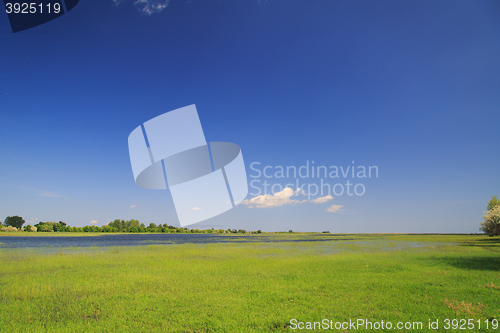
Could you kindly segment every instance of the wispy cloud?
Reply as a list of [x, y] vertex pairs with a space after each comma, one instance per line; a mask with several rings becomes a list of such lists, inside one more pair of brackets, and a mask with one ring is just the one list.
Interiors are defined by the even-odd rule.
[[40, 196], [49, 197], [63, 197], [63, 196], [56, 194], [52, 192], [46, 191], [39, 191], [38, 195]]
[[163, 10], [168, 6], [170, 0], [137, 0], [133, 2], [135, 3], [134, 4], [139, 10], [148, 15], [151, 15], [155, 13], [159, 13]]
[[331, 195], [327, 195], [327, 196], [317, 198], [309, 201], [310, 202], [319, 204], [320, 203], [324, 203], [330, 200], [333, 200], [333, 197]]
[[17, 188], [20, 188], [24, 190], [32, 191], [32, 193], [35, 192], [37, 196], [52, 197], [64, 197], [64, 196], [57, 194], [53, 192], [48, 191], [44, 191], [36, 188], [32, 188], [24, 187], [21, 186]]
[[131, 205], [130, 208], [134, 208], [138, 206], [134, 204], [135, 205]]
[[93, 220], [89, 223], [93, 224], [97, 224], [97, 220]]
[[285, 205], [293, 205], [297, 204], [308, 203], [308, 202], [317, 204], [326, 202], [333, 199], [333, 197], [329, 195], [311, 200], [298, 200], [292, 197], [300, 195], [305, 195], [305, 192], [299, 189], [298, 188], [295, 192], [292, 188], [288, 187], [279, 192], [273, 194], [263, 195], [258, 196], [253, 198], [242, 201], [241, 204], [246, 205], [250, 208], [266, 208], [277, 207]]
[[40, 219], [38, 218], [31, 218], [25, 223], [32, 225], [32, 224], [36, 224], [36, 222]]
[[197, 207], [193, 207], [192, 210], [201, 210], [201, 208]]
[[[138, 8], [138, 10], [148, 15], [153, 15], [151, 14], [159, 13], [165, 9], [169, 4], [170, 0], [133, 0], [133, 4]], [[117, 6], [126, 1], [127, 0], [110, 0]], [[267, 3], [267, 0], [257, 0], [257, 3], [260, 4]], [[193, 3], [193, 0], [186, 0], [184, 3], [189, 4]]]
[[339, 211], [340, 211], [343, 206], [341, 205], [332, 205], [325, 210], [328, 212], [335, 213]]
[[[155, 13], [159, 13], [165, 9], [168, 5], [170, 0], [134, 0], [133, 4], [137, 7], [138, 10], [148, 15], [151, 15]], [[113, 3], [117, 6], [124, 2], [126, 0], [112, 0]]]

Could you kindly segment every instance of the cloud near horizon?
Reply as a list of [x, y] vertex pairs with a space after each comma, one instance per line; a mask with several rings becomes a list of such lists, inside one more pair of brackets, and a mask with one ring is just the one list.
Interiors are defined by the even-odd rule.
[[300, 194], [305, 195], [304, 191], [297, 189], [295, 192], [291, 187], [287, 187], [280, 192], [273, 193], [275, 194], [260, 195], [256, 197], [242, 201], [241, 204], [246, 205], [250, 208], [266, 208], [277, 207], [285, 205], [292, 205], [304, 203], [308, 202], [315, 203], [323, 203], [333, 199], [333, 197], [329, 195], [311, 200], [301, 200], [293, 199], [291, 198]]
[[89, 223], [93, 224], [97, 224], [97, 220], [93, 220]]
[[63, 197], [60, 195], [58, 195], [52, 192], [44, 191], [40, 191], [39, 196], [50, 197]]
[[309, 201], [309, 202], [316, 203], [324, 203], [328, 201], [333, 199], [334, 198], [330, 195], [328, 195], [326, 196], [317, 198]]
[[332, 205], [325, 210], [328, 212], [335, 213], [339, 211], [340, 211], [343, 206], [344, 205]]

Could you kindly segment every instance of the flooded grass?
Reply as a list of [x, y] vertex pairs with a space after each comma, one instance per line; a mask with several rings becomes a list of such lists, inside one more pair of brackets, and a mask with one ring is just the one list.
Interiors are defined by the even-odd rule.
[[314, 241], [318, 236], [306, 235], [312, 241], [298, 240], [299, 235], [276, 234], [259, 238], [266, 241], [199, 244], [165, 244], [139, 246], [36, 249], [0, 249], [0, 326], [2, 331], [14, 332], [267, 332], [289, 330], [292, 318], [304, 322], [320, 321], [326, 318], [335, 321], [346, 321], [358, 319], [399, 322], [420, 321], [427, 325], [429, 319], [500, 319], [500, 251], [495, 242], [487, 242], [485, 236], [441, 235], [342, 235], [343, 241]]

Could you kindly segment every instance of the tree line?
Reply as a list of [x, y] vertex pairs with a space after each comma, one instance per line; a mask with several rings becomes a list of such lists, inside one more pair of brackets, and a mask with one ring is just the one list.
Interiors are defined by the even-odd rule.
[[[116, 219], [106, 225], [98, 226], [93, 225], [81, 227], [72, 227], [63, 221], [55, 222], [39, 222], [33, 226], [29, 225], [23, 226], [25, 222], [23, 218], [19, 216], [10, 216], [5, 219], [2, 231], [12, 231], [39, 232], [93, 232], [116, 233], [248, 233], [243, 229], [192, 229], [176, 227], [166, 224], [159, 224], [151, 223], [147, 226], [135, 219], [127, 220]], [[252, 233], [261, 233], [261, 230], [249, 232]]]
[[[115, 219], [114, 221], [100, 227], [93, 225], [81, 227], [72, 227], [63, 221], [55, 222], [39, 222], [33, 226], [29, 225], [24, 226], [25, 220], [19, 216], [8, 216], [5, 220], [2, 226], [0, 222], [0, 231], [12, 231], [39, 232], [86, 232], [125, 233], [246, 233], [247, 231], [243, 229], [197, 229], [180, 228], [166, 224], [159, 224], [151, 223], [147, 226], [134, 219], [126, 220]], [[490, 236], [495, 236], [500, 235], [500, 200], [494, 195], [489, 202], [483, 216], [484, 220], [481, 224], [480, 230]], [[261, 233], [261, 229], [256, 231], [251, 231], [251, 233]]]

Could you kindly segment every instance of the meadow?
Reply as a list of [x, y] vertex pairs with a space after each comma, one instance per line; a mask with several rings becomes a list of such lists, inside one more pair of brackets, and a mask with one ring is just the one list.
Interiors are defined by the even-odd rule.
[[[337, 331], [449, 332], [454, 331], [483, 332], [500, 332], [500, 304], [500, 239], [476, 235], [342, 235], [343, 241], [313, 241], [334, 235], [295, 234], [252, 234], [256, 241], [248, 243], [242, 242], [209, 244], [156, 245], [125, 247], [56, 249], [53, 253], [30, 250], [0, 250], [0, 332], [226, 332]], [[341, 326], [357, 319], [393, 325], [391, 329]], [[314, 322], [324, 325], [325, 319], [331, 327], [314, 330]], [[467, 320], [468, 329], [459, 329], [462, 319]], [[429, 321], [438, 323], [438, 329], [428, 329]], [[396, 328], [397, 323], [403, 323], [403, 328]], [[413, 324], [423, 323], [422, 329]], [[408, 322], [413, 328], [404, 328]]]

